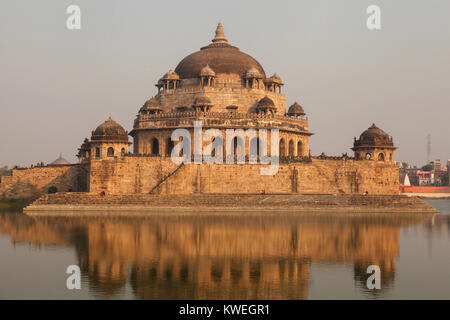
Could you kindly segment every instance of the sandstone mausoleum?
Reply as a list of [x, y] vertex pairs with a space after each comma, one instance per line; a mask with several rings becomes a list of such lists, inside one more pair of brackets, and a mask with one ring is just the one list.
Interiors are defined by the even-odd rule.
[[[373, 124], [353, 142], [354, 156], [344, 154], [338, 157], [322, 155], [312, 156], [310, 152], [309, 139], [313, 134], [310, 130], [305, 110], [296, 102], [287, 108], [282, 79], [276, 73], [269, 77], [258, 61], [228, 43], [220, 22], [211, 43], [184, 58], [174, 70], [170, 70], [156, 82], [155, 95], [149, 98], [138, 111], [132, 130], [128, 132], [120, 125], [110, 118], [92, 132], [90, 139], [85, 139], [78, 151], [79, 164], [68, 164], [61, 160], [46, 166], [13, 170], [12, 176], [2, 177], [0, 188], [0, 197], [31, 197], [47, 193], [49, 187], [54, 186], [60, 191], [118, 194], [357, 194], [398, 194], [398, 166], [394, 162], [394, 146], [392, 137]], [[209, 151], [207, 156], [225, 158], [228, 147], [236, 161], [219, 163], [174, 162], [172, 155], [174, 148], [186, 142], [181, 139], [173, 142], [172, 135], [175, 129], [183, 129], [194, 137], [195, 133], [194, 123], [201, 123], [202, 152]], [[277, 145], [279, 165], [274, 175], [262, 175], [260, 169], [269, 165], [258, 161], [261, 150], [271, 154], [274, 141]], [[244, 138], [225, 134], [240, 129], [248, 133]], [[224, 139], [206, 135], [208, 129], [215, 129]], [[195, 158], [195, 146], [191, 143], [192, 157]], [[266, 133], [266, 140], [262, 144], [261, 133]], [[186, 157], [182, 150], [177, 156]]]

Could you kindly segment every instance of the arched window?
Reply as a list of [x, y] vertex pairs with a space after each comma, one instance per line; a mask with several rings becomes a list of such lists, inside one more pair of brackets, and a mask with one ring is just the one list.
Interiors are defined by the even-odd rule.
[[169, 156], [171, 155], [172, 150], [174, 147], [174, 143], [171, 139], [170, 136], [167, 140], [166, 149], [166, 155]]
[[96, 158], [100, 158], [100, 149], [98, 146], [95, 150], [95, 154]]
[[390, 153], [389, 158], [391, 161], [392, 159], [392, 153]]
[[297, 156], [302, 156], [303, 154], [303, 150], [302, 141], [298, 141], [297, 144]]
[[385, 157], [383, 153], [379, 153], [378, 157], [378, 161], [384, 161], [385, 159]]
[[285, 142], [284, 138], [282, 138], [279, 143], [279, 156], [285, 156], [285, 150], [286, 152]]
[[293, 140], [290, 140], [289, 143], [289, 156], [294, 156], [294, 144]]
[[107, 156], [109, 157], [113, 157], [114, 155], [114, 149], [111, 147], [110, 146], [107, 150]]
[[157, 138], [153, 138], [152, 143], [152, 154], [154, 155], [158, 155], [159, 153], [159, 140]]
[[371, 153], [366, 153], [365, 157], [367, 159], [365, 160], [370, 160], [372, 156]]
[[121, 155], [124, 156], [126, 152], [124, 147], [123, 149], [122, 147], [121, 151]]

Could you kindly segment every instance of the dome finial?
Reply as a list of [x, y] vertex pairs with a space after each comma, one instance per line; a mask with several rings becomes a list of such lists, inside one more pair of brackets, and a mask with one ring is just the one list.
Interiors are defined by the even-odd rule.
[[217, 42], [222, 43], [226, 43], [228, 42], [225, 36], [223, 26], [221, 22], [219, 22], [216, 29], [215, 34], [215, 38], [211, 41], [215, 43]]

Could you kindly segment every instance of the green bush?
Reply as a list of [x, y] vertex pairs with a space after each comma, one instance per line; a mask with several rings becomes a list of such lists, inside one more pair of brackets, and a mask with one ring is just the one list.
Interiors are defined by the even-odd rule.
[[58, 191], [57, 187], [53, 186], [52, 186], [48, 188], [48, 193], [51, 194], [58, 192]]

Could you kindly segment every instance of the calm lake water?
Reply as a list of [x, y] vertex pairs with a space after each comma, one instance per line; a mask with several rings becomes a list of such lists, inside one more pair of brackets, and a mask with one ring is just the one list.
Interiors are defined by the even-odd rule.
[[[444, 213], [439, 215], [369, 214], [298, 214], [162, 215], [139, 217], [32, 217], [17, 213], [0, 213], [0, 299], [450, 299], [450, 200], [431, 200], [428, 202]], [[67, 290], [66, 285], [68, 265], [79, 265], [82, 275], [81, 290]], [[381, 290], [369, 290], [366, 285], [368, 265], [379, 265], [381, 272]]]

